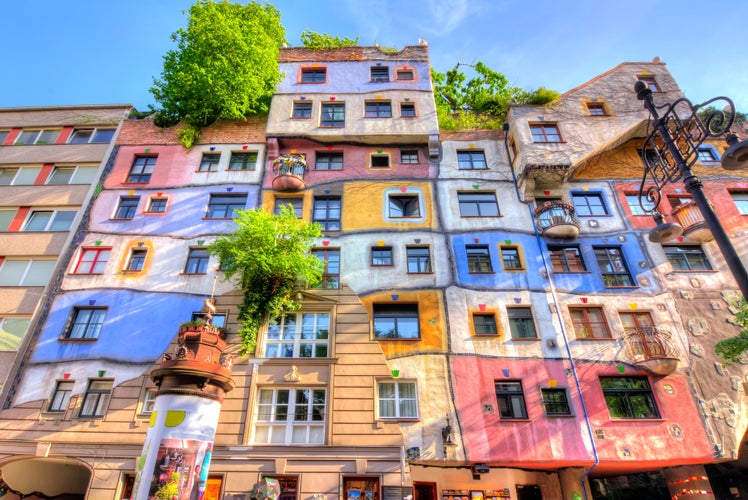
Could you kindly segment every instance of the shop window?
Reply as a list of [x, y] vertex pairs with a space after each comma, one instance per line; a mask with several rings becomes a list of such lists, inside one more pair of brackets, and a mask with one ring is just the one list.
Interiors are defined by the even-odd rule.
[[379, 478], [375, 477], [343, 477], [343, 488], [344, 500], [380, 500], [380, 489]]

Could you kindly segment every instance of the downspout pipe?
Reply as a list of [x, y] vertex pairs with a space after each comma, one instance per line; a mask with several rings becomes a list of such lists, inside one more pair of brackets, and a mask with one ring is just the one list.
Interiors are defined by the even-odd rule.
[[589, 500], [585, 481], [589, 475], [599, 464], [599, 460], [591, 424], [585, 403], [573, 356], [569, 344], [566, 330], [560, 310], [559, 303], [554, 283], [553, 276], [544, 251], [540, 234], [538, 230], [531, 204], [523, 200], [520, 192], [514, 167], [507, 140], [509, 129], [509, 124], [505, 122], [503, 126], [504, 136], [504, 146], [514, 185], [516, 197], [519, 202], [527, 207], [544, 269], [549, 282], [549, 287], [555, 310], [556, 317], [559, 324], [570, 366], [573, 379], [579, 395], [579, 399], [593, 454], [594, 462], [581, 476], [580, 481], [584, 499]]

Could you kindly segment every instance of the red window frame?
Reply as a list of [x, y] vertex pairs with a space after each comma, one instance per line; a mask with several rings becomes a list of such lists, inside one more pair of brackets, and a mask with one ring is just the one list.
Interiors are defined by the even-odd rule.
[[[104, 263], [108, 262], [110, 254], [107, 253], [106, 260], [100, 259], [102, 252], [111, 252], [112, 248], [110, 247], [93, 247], [91, 248], [83, 248], [77, 261], [73, 274], [103, 274], [103, 272], [92, 272], [96, 265], [103, 262]], [[88, 272], [82, 272], [80, 269], [82, 264], [89, 264]], [[89, 260], [85, 258], [87, 253], [93, 253], [93, 259]]]

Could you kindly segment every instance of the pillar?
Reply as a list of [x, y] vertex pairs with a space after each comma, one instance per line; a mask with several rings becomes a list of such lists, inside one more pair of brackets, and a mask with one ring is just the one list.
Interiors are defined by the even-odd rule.
[[562, 493], [563, 500], [576, 500], [587, 499], [591, 500], [593, 498], [591, 492], [588, 479], [585, 475], [586, 469], [578, 466], [574, 468], [567, 468], [559, 470], [558, 474]]
[[669, 491], [671, 499], [676, 500], [714, 500], [715, 498], [707, 474], [703, 465], [687, 465], [683, 466], [670, 468], [663, 470]]

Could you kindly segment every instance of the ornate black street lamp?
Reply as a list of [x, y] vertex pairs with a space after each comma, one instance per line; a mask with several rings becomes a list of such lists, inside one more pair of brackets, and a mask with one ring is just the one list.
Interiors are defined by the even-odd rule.
[[[661, 191], [668, 183], [681, 181], [701, 212], [705, 222], [719, 247], [744, 296], [748, 299], [748, 273], [721, 223], [704, 193], [701, 181], [693, 174], [691, 167], [698, 160], [699, 148], [708, 137], [723, 137], [729, 145], [721, 160], [722, 167], [727, 170], [736, 170], [748, 167], [748, 141], [739, 142], [737, 134], [729, 132], [736, 115], [733, 102], [727, 97], [717, 97], [695, 106], [687, 98], [681, 98], [670, 104], [655, 106], [650, 88], [642, 80], [635, 83], [636, 94], [651, 115], [651, 128], [642, 151], [642, 159], [645, 169], [639, 192], [641, 208], [648, 206], [659, 224], [648, 236], [652, 242], [663, 242], [679, 236], [683, 230], [677, 224], [664, 222], [658, 210], [661, 199]], [[700, 119], [698, 110], [707, 110], [707, 115]], [[718, 103], [722, 108], [717, 108], [714, 103]]]

